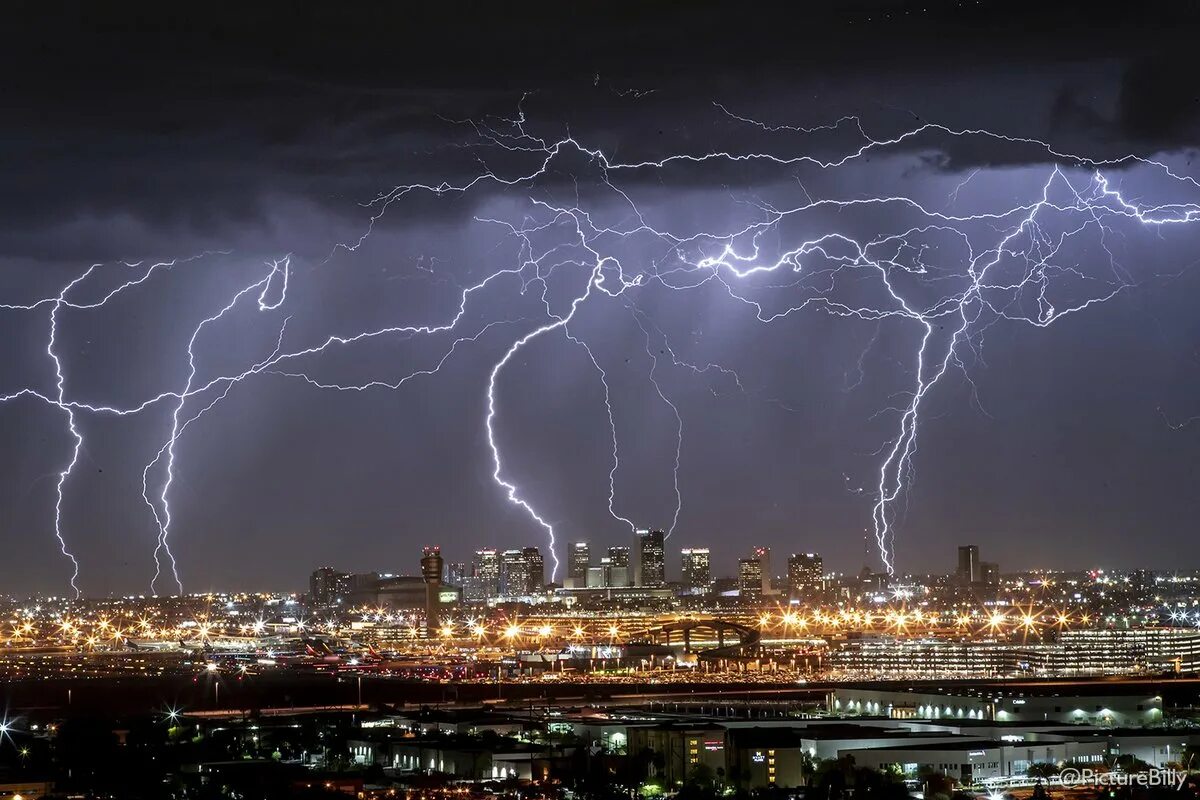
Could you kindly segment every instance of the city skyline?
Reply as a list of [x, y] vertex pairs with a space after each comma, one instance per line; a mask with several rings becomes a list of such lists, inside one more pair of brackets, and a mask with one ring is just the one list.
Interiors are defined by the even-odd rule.
[[1200, 800], [1200, 101], [1194, 59], [1200, 4], [864, 0], [806, 3], [800, 17], [771, 4], [257, 3], [125, 3], [11, 6], [0, 56], [0, 640], [0, 798], [342, 798], [362, 800]]

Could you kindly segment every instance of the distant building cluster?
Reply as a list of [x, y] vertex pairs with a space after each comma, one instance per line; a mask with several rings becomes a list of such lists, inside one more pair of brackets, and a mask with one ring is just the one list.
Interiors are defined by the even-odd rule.
[[[590, 604], [598, 602], [659, 605], [685, 599], [716, 599], [799, 604], [849, 600], [874, 593], [880, 596], [906, 590], [893, 579], [866, 567], [856, 575], [828, 574], [821, 555], [814, 552], [791, 552], [784, 561], [774, 561], [771, 547], [753, 546], [737, 561], [735, 574], [726, 578], [715, 573], [709, 547], [681, 547], [677, 577], [668, 573], [666, 535], [662, 529], [638, 529], [631, 545], [613, 545], [601, 549], [584, 540], [567, 543], [561, 583], [547, 583], [546, 556], [535, 546], [506, 549], [485, 548], [474, 551], [470, 561], [445, 561], [439, 596], [442, 603], [484, 604], [560, 602]], [[374, 572], [356, 574], [324, 566], [311, 574], [308, 599], [315, 608], [358, 605], [417, 608], [424, 604], [428, 581], [423, 577]], [[982, 561], [978, 545], [958, 546], [955, 570], [947, 576], [945, 586], [984, 594], [1001, 583], [997, 563]]]

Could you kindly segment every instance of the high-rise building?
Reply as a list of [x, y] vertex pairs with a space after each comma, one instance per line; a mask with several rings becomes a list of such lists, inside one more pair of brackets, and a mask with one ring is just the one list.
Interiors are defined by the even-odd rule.
[[568, 577], [572, 582], [574, 588], [584, 588], [587, 584], [587, 575], [590, 564], [590, 545], [586, 542], [575, 542], [570, 545]]
[[466, 562], [448, 562], [446, 565], [446, 573], [445, 584], [461, 588], [464, 584], [465, 579], [470, 575]]
[[981, 582], [986, 585], [992, 586], [1000, 584], [999, 573], [999, 567], [997, 563], [993, 562], [980, 562], [981, 572]]
[[823, 590], [824, 586], [823, 560], [820, 555], [813, 553], [793, 554], [789, 557], [787, 571], [789, 594], [793, 597], [804, 597], [813, 595]]
[[487, 601], [491, 595], [488, 594], [486, 585], [484, 579], [473, 575], [463, 578], [462, 595], [463, 601], [469, 603], [483, 603]]
[[499, 553], [494, 549], [487, 548], [476, 551], [473, 566], [473, 576], [479, 583], [473, 587], [472, 595], [482, 600], [498, 596], [500, 592], [500, 583], [501, 565]]
[[348, 573], [343, 572], [327, 566], [315, 570], [310, 577], [309, 603], [314, 607], [334, 605], [345, 600], [352, 590], [352, 576]]
[[630, 585], [630, 548], [622, 546], [613, 546], [608, 549], [607, 559], [602, 560], [602, 564], [605, 568], [605, 586], [610, 587], [624, 587]]
[[586, 582], [586, 588], [603, 588], [607, 586], [608, 565], [607, 567], [608, 558], [604, 557], [600, 566], [589, 567]]
[[665, 585], [665, 553], [664, 546], [665, 532], [658, 530], [644, 530], [638, 532], [638, 563], [635, 584], [639, 586], [652, 587], [660, 587]]
[[762, 562], [757, 558], [751, 557], [738, 560], [738, 586], [740, 594], [744, 596], [758, 596], [762, 594], [763, 579]]
[[752, 558], [757, 559], [760, 565], [761, 575], [761, 582], [760, 593], [764, 595], [773, 594], [773, 588], [772, 583], [773, 575], [771, 567], [771, 553], [769, 548], [764, 546], [758, 546], [753, 549]]
[[958, 546], [958, 562], [956, 577], [960, 584], [975, 584], [981, 582], [982, 576], [979, 547], [975, 545]]
[[705, 594], [712, 590], [712, 582], [710, 562], [710, 552], [708, 548], [686, 548], [681, 550], [682, 574], [682, 584], [689, 593], [698, 594]]
[[544, 589], [545, 580], [544, 571], [544, 560], [537, 547], [527, 547], [520, 549], [511, 549], [502, 552], [500, 556], [500, 595], [506, 597], [521, 597], [541, 593]]
[[527, 594], [529, 578], [526, 560], [522, 549], [511, 549], [503, 551], [500, 555], [500, 566], [499, 595], [506, 597], [515, 597]]
[[532, 595], [544, 592], [546, 584], [544, 559], [537, 547], [525, 547], [522, 552], [526, 562], [527, 576], [527, 589], [526, 594]]

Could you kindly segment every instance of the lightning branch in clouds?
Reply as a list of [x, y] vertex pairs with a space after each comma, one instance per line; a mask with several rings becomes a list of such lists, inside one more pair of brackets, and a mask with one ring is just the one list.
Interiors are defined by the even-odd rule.
[[[862, 384], [867, 354], [883, 333], [912, 339], [905, 386], [882, 413], [895, 421], [892, 435], [880, 446], [869, 511], [881, 563], [894, 574], [897, 507], [913, 481], [917, 448], [931, 394], [951, 371], [964, 376], [978, 402], [969, 364], [982, 363], [986, 333], [1001, 322], [1043, 328], [1137, 287], [1108, 244], [1121, 225], [1164, 229], [1200, 220], [1200, 205], [1191, 200], [1134, 201], [1113, 186], [1111, 170], [1142, 170], [1166, 180], [1172, 191], [1196, 192], [1200, 184], [1161, 161], [1134, 155], [1105, 160], [1063, 153], [1036, 139], [927, 123], [881, 140], [868, 135], [857, 117], [814, 128], [768, 125], [717, 106], [725, 121], [797, 137], [853, 131], [849, 146], [838, 157], [768, 151], [668, 153], [660, 158], [624, 162], [571, 136], [549, 139], [532, 134], [523, 107], [514, 120], [467, 122], [482, 168], [466, 180], [396, 185], [369, 202], [364, 233], [331, 249], [352, 256], [367, 242], [392, 207], [413, 195], [441, 196], [502, 191], [526, 193], [528, 211], [520, 221], [477, 217], [517, 243], [516, 259], [460, 290], [457, 307], [434, 319], [325, 335], [308, 344], [284, 346], [286, 322], [269, 313], [278, 329], [273, 351], [239, 371], [209, 376], [197, 359], [196, 343], [244, 305], [265, 313], [282, 311], [293, 275], [290, 255], [268, 263], [195, 326], [185, 349], [187, 371], [181, 386], [123, 407], [74, 398], [60, 353], [60, 313], [99, 308], [182, 262], [123, 265], [141, 272], [88, 303], [74, 299], [100, 268], [89, 267], [52, 295], [24, 304], [2, 304], [0, 311], [48, 314], [47, 355], [54, 365], [54, 389], [26, 386], [0, 397], [2, 403], [30, 397], [61, 412], [71, 443], [56, 485], [53, 534], [72, 567], [71, 585], [78, 592], [79, 564], [68, 545], [63, 519], [63, 498], [85, 443], [78, 416], [132, 416], [166, 403], [172, 409], [166, 438], [142, 474], [143, 498], [157, 526], [153, 588], [158, 585], [165, 555], [178, 591], [184, 586], [170, 543], [173, 518], [170, 501], [180, 436], [228, 396], [233, 386], [265, 376], [330, 391], [399, 390], [416, 377], [433, 378], [457, 351], [521, 326], [481, 379], [481, 422], [498, 492], [546, 535], [555, 577], [559, 567], [555, 523], [534, 505], [507, 468], [498, 433], [502, 409], [497, 393], [507, 365], [538, 341], [558, 335], [577, 345], [600, 378], [612, 446], [607, 499], [609, 515], [632, 530], [637, 526], [616, 509], [616, 475], [622, 465], [608, 373], [575, 323], [581, 309], [618, 297], [631, 312], [649, 358], [649, 383], [676, 420], [671, 531], [675, 530], [684, 507], [679, 468], [684, 455], [684, 418], [662, 383], [652, 332], [673, 364], [699, 376], [713, 369], [746, 390], [733, 368], [682, 359], [632, 297], [651, 288], [674, 294], [713, 288], [766, 327], [808, 310], [872, 324], [875, 333], [850, 373]], [[778, 170], [835, 171], [922, 142], [936, 150], [938, 139], [977, 139], [1030, 149], [1048, 167], [1039, 191], [1007, 207], [961, 215], [931, 208], [919, 198], [894, 193], [814, 198], [791, 171], [802, 201], [789, 206], [754, 198], [738, 203], [754, 220], [676, 232], [648, 220], [623, 177], [657, 171], [662, 181], [708, 164], [755, 164]], [[321, 354], [388, 337], [442, 342], [438, 359], [395, 376], [347, 383], [314, 378]], [[913, 220], [863, 238], [841, 222], [843, 216], [886, 209]], [[622, 222], [601, 224], [599, 212], [578, 199], [581, 179], [626, 212]], [[577, 193], [572, 205], [547, 200], [544, 178], [569, 172]], [[510, 290], [520, 297], [533, 291], [543, 307], [541, 320], [503, 310]], [[1107, 273], [1085, 266], [1071, 250], [1090, 235], [1106, 255]], [[958, 207], [963, 188], [980, 180], [976, 169], [953, 187], [949, 207]], [[631, 244], [654, 256], [631, 267], [625, 264]], [[959, 253], [953, 266], [938, 261], [933, 251]], [[606, 325], [622, 326], [630, 317], [608, 314]], [[487, 166], [491, 153], [505, 158], [506, 168]], [[468, 308], [486, 321], [467, 325]]]

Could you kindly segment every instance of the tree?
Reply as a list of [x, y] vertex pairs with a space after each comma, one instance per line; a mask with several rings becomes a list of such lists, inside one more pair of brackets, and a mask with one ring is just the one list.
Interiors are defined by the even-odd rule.
[[918, 778], [921, 782], [923, 790], [923, 797], [927, 800], [949, 800], [953, 797], [956, 781], [941, 772], [928, 767], [923, 767], [918, 773]]
[[1061, 772], [1061, 768], [1056, 764], [1052, 762], [1033, 762], [1027, 767], [1026, 774], [1028, 777], [1042, 780], [1048, 779], [1057, 775]]
[[1130, 754], [1125, 754], [1117, 757], [1116, 762], [1116, 766], [1122, 770], [1129, 773], [1142, 773], [1151, 771], [1151, 766], [1146, 762]]
[[714, 770], [706, 764], [698, 763], [692, 769], [677, 795], [678, 800], [710, 800], [716, 797], [717, 778]]

